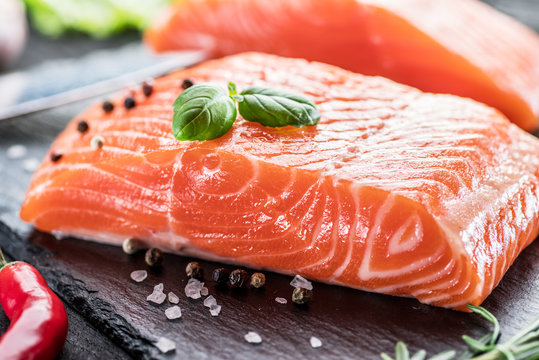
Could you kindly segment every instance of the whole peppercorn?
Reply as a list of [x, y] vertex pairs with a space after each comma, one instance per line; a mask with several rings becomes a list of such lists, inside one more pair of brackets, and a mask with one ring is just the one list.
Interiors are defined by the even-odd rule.
[[122, 248], [124, 252], [125, 253], [130, 255], [135, 253], [140, 249], [140, 245], [139, 241], [133, 238], [128, 238], [124, 240], [122, 244]]
[[257, 273], [252, 274], [250, 281], [250, 285], [255, 288], [260, 288], [264, 286], [265, 284], [266, 278], [265, 280], [265, 275], [262, 273], [257, 272]]
[[297, 287], [293, 290], [292, 297], [292, 301], [297, 304], [301, 304], [300, 305], [308, 303], [312, 298], [312, 291], [301, 287]]
[[161, 250], [156, 248], [151, 248], [146, 251], [145, 256], [145, 261], [149, 267], [157, 267], [161, 265], [163, 261], [163, 254]]
[[236, 288], [241, 288], [245, 287], [247, 283], [249, 278], [248, 274], [245, 270], [239, 269], [235, 269], [237, 270], [232, 271], [229, 276], [229, 282], [231, 287]]
[[78, 132], [82, 133], [82, 134], [86, 133], [89, 129], [89, 125], [88, 124], [85, 120], [81, 120], [77, 125], [77, 128]]
[[199, 279], [199, 280], [203, 278], [203, 269], [199, 263], [195, 261], [191, 262], [189, 262], [186, 267], [186, 273], [189, 278]]
[[228, 281], [230, 273], [231, 272], [224, 268], [216, 268], [212, 273], [212, 278], [217, 284], [222, 285], [226, 284]]
[[113, 111], [114, 110], [114, 106], [113, 103], [108, 100], [105, 100], [102, 104], [102, 108], [105, 113], [109, 113]]
[[148, 97], [152, 94], [153, 90], [153, 85], [150, 83], [145, 81], [145, 82], [142, 83], [142, 91], [145, 96]]
[[60, 160], [64, 155], [65, 154], [54, 152], [52, 152], [51, 155], [51, 161], [54, 162], [60, 161]]
[[194, 85], [194, 82], [190, 79], [184, 79], [181, 86], [184, 90]]
[[124, 106], [126, 109], [130, 109], [135, 107], [136, 105], [136, 103], [133, 97], [131, 96], [129, 96], [125, 98], [124, 102]]
[[97, 150], [102, 148], [104, 145], [104, 139], [102, 136], [96, 135], [91, 140], [90, 145], [93, 150]]

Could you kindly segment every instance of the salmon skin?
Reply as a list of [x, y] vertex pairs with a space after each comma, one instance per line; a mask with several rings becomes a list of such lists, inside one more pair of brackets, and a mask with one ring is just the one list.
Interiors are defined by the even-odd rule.
[[530, 131], [537, 128], [539, 117], [539, 37], [530, 29], [485, 4], [475, 0], [252, 0], [182, 0], [175, 3], [162, 14], [145, 33], [146, 42], [157, 51], [184, 49], [206, 49], [210, 56], [217, 57], [247, 51], [257, 51], [324, 62], [367, 75], [380, 75], [428, 92], [452, 94], [475, 99], [498, 109], [519, 126]]
[[[115, 110], [106, 114], [98, 103], [75, 118], [53, 143], [50, 152], [64, 155], [56, 162], [46, 158], [32, 180], [21, 210], [21, 217], [43, 231], [72, 235], [119, 245], [127, 237], [137, 238], [167, 251], [290, 274], [300, 274], [313, 280], [381, 293], [415, 297], [424, 303], [463, 310], [466, 303], [479, 305], [492, 290], [517, 256], [538, 234], [538, 199], [539, 140], [509, 122], [497, 111], [474, 101], [449, 95], [430, 94], [378, 77], [367, 77], [324, 64], [255, 53], [246, 53], [208, 62], [155, 80], [154, 93], [148, 98], [135, 90], [136, 107], [126, 110], [121, 95], [114, 99]], [[226, 136], [210, 141], [177, 141], [171, 129], [174, 102], [185, 78], [197, 83], [210, 82], [225, 86], [230, 79], [241, 89], [255, 84], [303, 93], [316, 103], [322, 117], [318, 126], [271, 128], [238, 118]], [[91, 138], [102, 135], [105, 145], [99, 150], [91, 149]], [[90, 129], [83, 135], [76, 130], [80, 119], [86, 119]]]

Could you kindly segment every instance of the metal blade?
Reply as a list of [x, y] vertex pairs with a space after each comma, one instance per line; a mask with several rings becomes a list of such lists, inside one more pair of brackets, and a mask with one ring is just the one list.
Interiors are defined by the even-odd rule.
[[200, 51], [185, 51], [161, 55], [152, 54], [139, 43], [133, 45], [129, 45], [113, 51], [99, 51], [81, 58], [47, 62], [24, 72], [18, 72], [0, 76], [0, 121], [12, 119], [24, 115], [106, 94], [132, 84], [139, 83], [147, 79], [163, 75], [177, 69], [193, 65], [205, 59], [205, 54]]

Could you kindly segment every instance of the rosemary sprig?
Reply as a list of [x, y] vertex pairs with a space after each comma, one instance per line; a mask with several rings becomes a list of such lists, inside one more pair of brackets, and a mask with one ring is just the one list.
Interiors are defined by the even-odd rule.
[[[466, 335], [462, 337], [463, 341], [468, 345], [468, 350], [461, 354], [457, 359], [460, 360], [539, 360], [539, 317], [529, 325], [516, 334], [504, 343], [496, 344], [500, 335], [500, 328], [499, 323], [495, 316], [485, 309], [479, 306], [467, 305], [467, 307], [475, 313], [480, 315], [493, 324], [493, 330], [479, 339], [474, 339]], [[395, 358], [383, 353], [380, 355], [383, 360], [426, 360], [427, 354], [425, 350], [421, 350], [410, 357], [408, 349], [404, 343], [399, 341], [395, 347]], [[456, 358], [456, 351], [448, 350], [431, 357], [427, 360], [451, 360]]]

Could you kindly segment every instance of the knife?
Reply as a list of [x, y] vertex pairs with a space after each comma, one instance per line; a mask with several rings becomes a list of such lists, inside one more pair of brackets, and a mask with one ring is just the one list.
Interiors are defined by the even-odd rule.
[[207, 58], [203, 51], [185, 51], [169, 53], [162, 55], [152, 53], [139, 43], [133, 43], [114, 50], [101, 50], [79, 58], [48, 61], [25, 71], [14, 72], [0, 76], [0, 121], [14, 119], [20, 116], [95, 97], [103, 95], [148, 79], [164, 75], [176, 69], [191, 66]]

